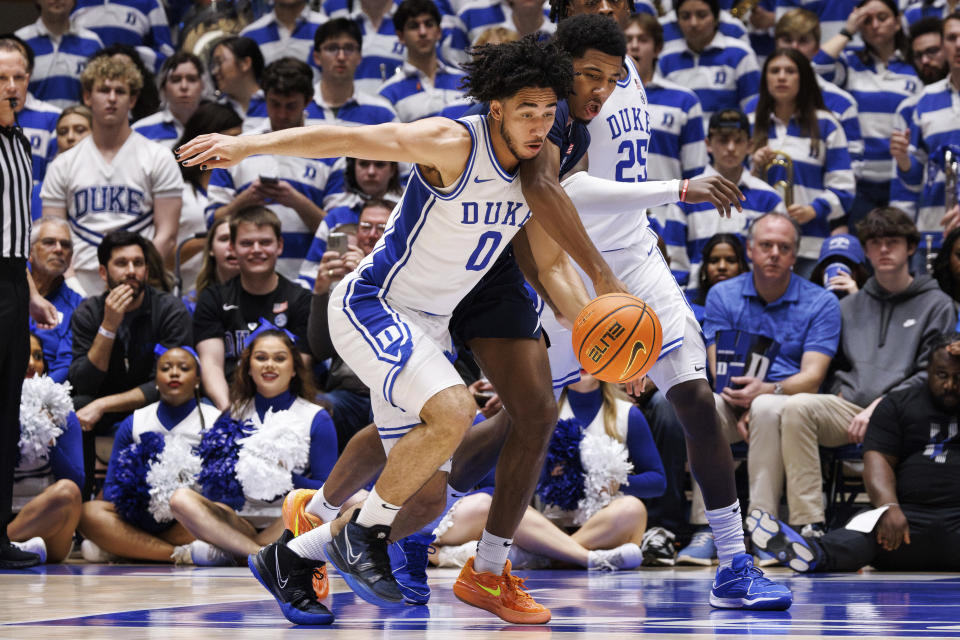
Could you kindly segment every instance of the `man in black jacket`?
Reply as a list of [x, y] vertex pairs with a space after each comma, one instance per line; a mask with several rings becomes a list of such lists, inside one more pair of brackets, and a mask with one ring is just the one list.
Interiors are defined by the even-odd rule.
[[107, 291], [97, 296], [86, 298], [75, 311], [71, 323], [73, 335], [73, 358], [67, 378], [73, 386], [78, 418], [85, 432], [85, 456], [88, 478], [92, 478], [92, 434], [111, 435], [114, 425], [134, 410], [156, 401], [158, 394], [154, 381], [155, 370], [153, 353], [156, 343], [168, 347], [192, 344], [191, 321], [188, 311], [179, 299], [147, 285], [146, 247], [148, 241], [138, 234], [126, 231], [116, 231], [106, 234], [98, 248], [99, 274], [107, 285]]

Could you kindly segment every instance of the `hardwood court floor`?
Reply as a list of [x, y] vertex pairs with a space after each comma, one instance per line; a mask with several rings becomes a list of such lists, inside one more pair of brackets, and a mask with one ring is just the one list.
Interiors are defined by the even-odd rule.
[[750, 638], [960, 638], [960, 574], [886, 574], [873, 572], [803, 576], [778, 568], [769, 573], [788, 582], [796, 597], [788, 612], [749, 612], [712, 610], [706, 599], [714, 570], [696, 568], [654, 569], [608, 574], [579, 571], [541, 571], [521, 573], [538, 600], [553, 609], [551, 624], [537, 627], [511, 625], [457, 601], [450, 590], [456, 570], [430, 570], [433, 593], [429, 606], [378, 608], [357, 599], [333, 570], [328, 604], [338, 617], [331, 627], [297, 627], [286, 622], [275, 603], [245, 568], [177, 568], [164, 566], [67, 564], [20, 572], [0, 572], [0, 638], [25, 639], [65, 638], [251, 640], [323, 638], [333, 640], [404, 640], [422, 637], [431, 640], [534, 640], [592, 638], [618, 640], [622, 638]]

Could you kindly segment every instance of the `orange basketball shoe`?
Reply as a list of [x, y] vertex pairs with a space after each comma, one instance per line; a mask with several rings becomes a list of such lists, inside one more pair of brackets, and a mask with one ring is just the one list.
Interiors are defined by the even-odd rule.
[[321, 525], [323, 521], [318, 517], [306, 512], [306, 507], [317, 490], [305, 489], [295, 489], [287, 494], [282, 505], [282, 515], [284, 527], [292, 532], [296, 537]]
[[470, 557], [453, 586], [454, 595], [462, 601], [473, 606], [489, 611], [507, 622], [518, 624], [544, 624], [552, 618], [550, 610], [536, 602], [523, 587], [524, 580], [510, 575], [511, 563], [507, 561], [502, 575], [497, 575], [487, 572], [479, 573], [474, 570], [474, 558]]
[[[284, 528], [292, 532], [295, 537], [307, 532], [323, 524], [322, 520], [318, 517], [306, 512], [305, 508], [317, 490], [303, 489], [295, 489], [287, 494], [282, 504], [282, 515]], [[329, 583], [325, 564], [313, 570], [312, 583], [317, 599], [322, 601], [329, 593]]]

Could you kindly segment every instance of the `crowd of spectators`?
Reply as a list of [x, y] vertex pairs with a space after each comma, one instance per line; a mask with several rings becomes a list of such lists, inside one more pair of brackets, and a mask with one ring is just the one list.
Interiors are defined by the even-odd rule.
[[[236, 32], [186, 48], [193, 9], [183, 1], [38, 0], [38, 21], [0, 38], [0, 71], [18, 85], [17, 119], [31, 145], [34, 180], [29, 265], [38, 290], [58, 309], [60, 324], [32, 332], [29, 377], [41, 377], [70, 395], [71, 411], [47, 410], [55, 424], [24, 426], [11, 538], [55, 563], [67, 557], [79, 530], [85, 558], [230, 564], [279, 536], [279, 500], [289, 488], [318, 488], [349, 440], [371, 422], [369, 391], [337, 354], [328, 336], [326, 303], [332, 287], [371, 253], [388, 226], [411, 166], [359, 158], [252, 157], [227, 170], [179, 166], [171, 150], [200, 134], [260, 133], [320, 123], [354, 126], [463, 114], [470, 108], [461, 86], [470, 45], [554, 32], [550, 3], [535, 0], [280, 0], [242, 13]], [[880, 552], [861, 539], [827, 534], [820, 447], [854, 446], [865, 457], [868, 498], [888, 508], [878, 526], [886, 553], [910, 541], [904, 521], [956, 531], [957, 498], [936, 485], [933, 499], [899, 462], [924, 454], [958, 490], [957, 349], [950, 347], [960, 299], [960, 217], [956, 161], [960, 146], [960, 14], [929, 0], [759, 0], [745, 16], [733, 17], [733, 0], [636, 0], [626, 34], [629, 58], [645, 84], [650, 143], [646, 153], [649, 180], [719, 175], [740, 186], [743, 212], [720, 218], [709, 204], [667, 204], [647, 212], [673, 271], [703, 326], [720, 425], [746, 465], [752, 528], [761, 563], [787, 562], [796, 569], [857, 568]], [[682, 427], [668, 402], [653, 388], [633, 401], [588, 380], [561, 396], [561, 418], [607, 435], [632, 466], [631, 473], [603, 488], [604, 506], [574, 523], [574, 508], [543, 500], [563, 466], [546, 469], [538, 499], [518, 531], [518, 567], [563, 564], [604, 569], [679, 562], [710, 564], [716, 556], [696, 482], [688, 483]], [[457, 547], [476, 539], [490, 501], [482, 491], [467, 496], [438, 530], [441, 557], [457, 564]], [[461, 368], [485, 418], [500, 410], [495, 393], [464, 349]], [[923, 438], [913, 403], [930, 403], [955, 421]], [[28, 384], [23, 403], [52, 402], [55, 392]], [[149, 501], [130, 489], [140, 481], [163, 488]], [[280, 442], [271, 462], [254, 434]], [[899, 509], [900, 482], [909, 487], [912, 510]], [[942, 506], [951, 516], [938, 525], [928, 509]], [[612, 118], [610, 128], [645, 125]]]

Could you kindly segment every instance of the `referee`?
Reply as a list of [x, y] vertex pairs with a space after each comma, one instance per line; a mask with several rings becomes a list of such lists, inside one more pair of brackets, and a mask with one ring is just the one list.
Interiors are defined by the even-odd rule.
[[0, 569], [20, 569], [39, 564], [40, 556], [22, 551], [10, 543], [7, 533], [7, 525], [11, 518], [14, 472], [18, 459], [20, 429], [19, 410], [22, 385], [28, 361], [29, 341], [28, 313], [40, 328], [51, 328], [57, 324], [57, 310], [38, 293], [27, 271], [31, 217], [30, 208], [32, 181], [30, 144], [15, 121], [15, 110], [18, 92], [29, 82], [26, 49], [22, 42], [13, 37], [0, 35], [0, 216], [2, 220], [2, 236], [0, 240], [0, 366]]

